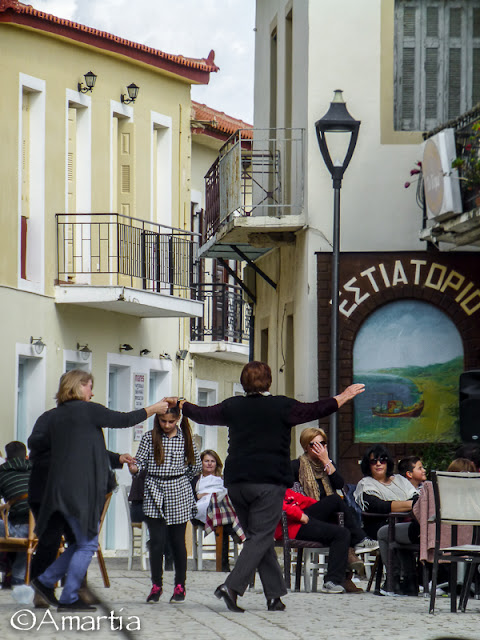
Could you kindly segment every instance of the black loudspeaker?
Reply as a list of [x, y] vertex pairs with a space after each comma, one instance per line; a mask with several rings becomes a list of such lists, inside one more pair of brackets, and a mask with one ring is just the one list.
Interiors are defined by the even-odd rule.
[[471, 370], [465, 372], [460, 375], [459, 390], [459, 411], [460, 435], [463, 442], [476, 442], [480, 443], [480, 370]]

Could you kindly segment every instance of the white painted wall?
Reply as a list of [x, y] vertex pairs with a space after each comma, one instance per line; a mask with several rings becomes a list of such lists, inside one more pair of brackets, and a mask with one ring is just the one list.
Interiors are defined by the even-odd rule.
[[[293, 16], [292, 126], [305, 128], [305, 212], [309, 227], [297, 235], [293, 270], [295, 274], [291, 293], [278, 286], [284, 299], [291, 295], [294, 301], [295, 365], [295, 393], [299, 399], [312, 400], [317, 394], [317, 328], [316, 251], [331, 251], [333, 214], [333, 195], [332, 182], [319, 151], [314, 125], [327, 111], [335, 89], [342, 89], [351, 115], [361, 121], [358, 143], [350, 166], [345, 175], [341, 196], [341, 251], [420, 250], [426, 246], [417, 239], [422, 215], [411, 190], [405, 190], [403, 185], [418, 157], [419, 149], [416, 138], [395, 140], [395, 144], [382, 144], [382, 114], [385, 119], [385, 85], [382, 92], [382, 56], [393, 54], [393, 33], [385, 33], [385, 12], [394, 0], [385, 0], [320, 2], [316, 0], [258, 0], [256, 6], [256, 41], [254, 119], [255, 128], [268, 127], [270, 111], [270, 41], [273, 28], [277, 33], [277, 127], [284, 127], [285, 83], [285, 18], [291, 9]], [[260, 299], [256, 309], [257, 317], [269, 315], [270, 299], [263, 306]]]

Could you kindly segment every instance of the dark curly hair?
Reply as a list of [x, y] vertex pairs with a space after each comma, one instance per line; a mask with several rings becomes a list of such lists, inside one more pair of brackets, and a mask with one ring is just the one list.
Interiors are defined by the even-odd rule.
[[364, 476], [372, 476], [371, 469], [370, 460], [371, 454], [376, 458], [387, 456], [387, 467], [386, 474], [387, 478], [393, 476], [394, 465], [394, 461], [389, 452], [382, 444], [378, 444], [372, 446], [366, 450], [362, 459], [361, 464], [361, 470]]

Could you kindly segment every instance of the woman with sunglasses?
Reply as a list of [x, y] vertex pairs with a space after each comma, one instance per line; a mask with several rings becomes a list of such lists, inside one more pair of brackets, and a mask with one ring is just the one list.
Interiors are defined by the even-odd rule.
[[[348, 564], [350, 569], [360, 571], [363, 567], [363, 563], [355, 553], [355, 549], [360, 550], [368, 549], [373, 551], [378, 548], [378, 543], [368, 537], [365, 531], [358, 526], [353, 511], [336, 492], [344, 487], [344, 480], [329, 457], [326, 433], [321, 428], [307, 427], [302, 432], [300, 436], [300, 443], [304, 452], [299, 458], [290, 462], [295, 481], [293, 489], [313, 499], [318, 502], [312, 507], [315, 518], [324, 522], [336, 524], [338, 512], [344, 513], [344, 524], [350, 533], [350, 546], [348, 552]], [[351, 580], [351, 574], [344, 583], [347, 591], [354, 592], [360, 591]]]
[[[388, 529], [386, 516], [391, 512], [400, 513], [409, 513], [420, 494], [411, 483], [403, 475], [393, 473], [394, 462], [387, 449], [382, 445], [378, 444], [371, 447], [366, 451], [361, 462], [361, 469], [364, 477], [357, 485], [354, 495], [356, 501], [364, 512], [385, 515], [365, 519], [364, 526], [370, 537], [378, 539], [382, 561], [387, 567], [388, 543]], [[400, 568], [396, 562], [394, 568], [394, 593], [400, 593]]]

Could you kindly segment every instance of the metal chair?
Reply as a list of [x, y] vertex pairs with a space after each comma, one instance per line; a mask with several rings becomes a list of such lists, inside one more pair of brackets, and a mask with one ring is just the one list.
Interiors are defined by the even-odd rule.
[[[459, 600], [459, 608], [464, 612], [466, 608], [475, 571], [480, 562], [480, 473], [454, 472], [443, 472], [437, 471], [432, 473], [432, 480], [435, 503], [435, 544], [432, 577], [432, 582], [429, 613], [434, 614], [439, 560], [451, 563], [450, 582], [451, 606], [451, 612], [456, 612], [457, 608], [456, 594], [457, 580], [457, 566], [459, 562], [465, 563], [466, 567], [465, 576]], [[472, 526], [472, 544], [458, 545], [458, 527], [463, 525]], [[450, 540], [450, 546], [441, 546], [442, 525], [451, 525]]]
[[[420, 547], [419, 543], [403, 544], [397, 543], [395, 539], [395, 526], [398, 520], [402, 520], [406, 518], [412, 518], [412, 511], [407, 512], [391, 512], [388, 514], [384, 514], [369, 512], [364, 512], [363, 517], [369, 517], [383, 519], [387, 518], [388, 530], [388, 545], [387, 562], [385, 567], [378, 550], [376, 558], [367, 587], [367, 592], [370, 591], [374, 578], [375, 580], [375, 586], [374, 595], [381, 595], [380, 590], [384, 567], [386, 571], [386, 587], [387, 591], [393, 591], [393, 572], [391, 568], [393, 565], [393, 557], [396, 549], [410, 552], [419, 557]], [[426, 566], [422, 564], [422, 579], [424, 591], [426, 594], [428, 590], [428, 578]]]
[[[291, 588], [291, 550], [296, 548], [295, 591], [300, 591], [302, 568], [302, 564], [304, 571], [304, 579], [305, 591], [316, 590], [316, 586], [319, 570], [325, 569], [327, 565], [326, 558], [329, 553], [329, 547], [319, 542], [307, 541], [289, 538], [288, 527], [287, 514], [283, 510], [281, 523], [282, 525], [282, 539], [275, 542], [275, 546], [283, 548], [284, 554], [284, 578], [288, 589]], [[343, 513], [338, 513], [337, 515], [340, 527], [344, 525], [344, 520]], [[324, 557], [323, 561], [312, 558], [312, 554], [317, 554]], [[312, 572], [312, 581], [310, 578], [310, 572]], [[304, 559], [304, 550], [306, 551]]]

